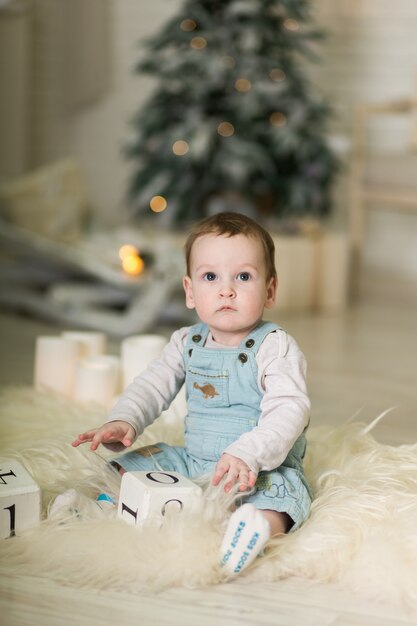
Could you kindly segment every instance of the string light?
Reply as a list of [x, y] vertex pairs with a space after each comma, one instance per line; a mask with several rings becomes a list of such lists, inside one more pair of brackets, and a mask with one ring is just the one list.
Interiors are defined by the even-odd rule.
[[185, 19], [181, 22], [180, 27], [183, 31], [188, 32], [195, 30], [197, 26], [196, 22], [192, 19]]
[[166, 199], [162, 196], [153, 196], [150, 202], [150, 206], [151, 210], [158, 213], [164, 211], [167, 207], [167, 203]]
[[130, 244], [124, 244], [119, 250], [119, 256], [121, 260], [123, 270], [130, 275], [137, 275], [143, 272], [144, 268], [144, 260], [140, 257], [138, 249], [134, 246]]
[[128, 256], [131, 255], [137, 255], [138, 253], [138, 249], [133, 245], [129, 244], [125, 244], [120, 247], [119, 252], [119, 258], [122, 260]]
[[124, 271], [130, 275], [138, 275], [143, 272], [144, 266], [144, 261], [140, 256], [136, 255], [127, 255], [122, 261], [122, 266]]
[[187, 142], [183, 140], [178, 140], [176, 141], [175, 141], [172, 147], [172, 150], [175, 155], [180, 156], [185, 155], [189, 150], [189, 146]]
[[240, 92], [244, 93], [250, 91], [252, 87], [251, 83], [248, 79], [244, 78], [240, 78], [236, 80], [235, 85], [235, 89]]
[[198, 36], [194, 37], [193, 37], [190, 43], [191, 48], [199, 50], [205, 48], [207, 45], [207, 41], [204, 37]]
[[273, 112], [270, 116], [270, 122], [273, 126], [280, 127], [284, 126], [286, 123], [287, 117], [281, 112], [276, 111], [278, 112]]
[[299, 30], [300, 26], [299, 22], [296, 20], [292, 18], [286, 18], [283, 24], [286, 30], [294, 32]]
[[235, 132], [234, 127], [231, 123], [227, 122], [221, 122], [218, 126], [217, 130], [218, 134], [224, 137], [228, 137], [232, 136]]
[[221, 58], [221, 62], [223, 66], [229, 69], [231, 69], [235, 67], [236, 63], [235, 58], [229, 55], [226, 55]]
[[271, 70], [269, 75], [271, 79], [278, 82], [281, 81], [285, 80], [286, 76], [286, 75], [284, 71], [278, 68], [275, 68]]

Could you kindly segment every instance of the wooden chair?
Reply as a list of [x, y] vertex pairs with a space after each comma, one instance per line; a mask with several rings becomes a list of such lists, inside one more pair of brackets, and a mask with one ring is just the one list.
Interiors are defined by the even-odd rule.
[[[353, 290], [357, 293], [360, 277], [366, 230], [366, 213], [368, 209], [376, 210], [380, 209], [417, 214], [417, 124], [413, 117], [417, 115], [417, 99], [405, 99], [377, 104], [365, 103], [358, 106], [355, 110], [353, 136], [353, 154], [350, 178], [350, 194], [349, 223], [353, 268]], [[408, 116], [410, 120], [410, 141], [405, 153], [393, 152], [371, 151], [369, 143], [369, 129], [376, 116]]]

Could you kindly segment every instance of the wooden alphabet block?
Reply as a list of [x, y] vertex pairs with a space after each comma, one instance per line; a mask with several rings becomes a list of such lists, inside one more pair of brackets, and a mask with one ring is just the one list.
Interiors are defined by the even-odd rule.
[[201, 503], [202, 489], [184, 476], [177, 472], [171, 471], [167, 472], [161, 471], [136, 471], [125, 473], [122, 478], [117, 515], [131, 525], [137, 525], [144, 520], [151, 517], [161, 520], [166, 513], [171, 510], [180, 511], [186, 509], [192, 511], [198, 510]]
[[39, 487], [25, 468], [20, 463], [15, 460], [1, 458], [0, 461], [0, 538], [7, 538], [16, 535], [21, 531], [39, 523], [41, 514], [41, 493]]

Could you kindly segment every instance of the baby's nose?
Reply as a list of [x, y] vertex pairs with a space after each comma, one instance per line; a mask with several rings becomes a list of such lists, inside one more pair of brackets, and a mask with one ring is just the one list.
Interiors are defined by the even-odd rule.
[[220, 291], [220, 295], [223, 297], [233, 297], [235, 294], [234, 288], [233, 288], [232, 284], [228, 283], [224, 283], [221, 287]]

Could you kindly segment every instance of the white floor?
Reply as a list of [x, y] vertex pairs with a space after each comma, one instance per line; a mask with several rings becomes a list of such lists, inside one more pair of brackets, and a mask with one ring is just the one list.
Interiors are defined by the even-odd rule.
[[[0, 577], [0, 623], [6, 626], [55, 626], [70, 624], [99, 626], [132, 624], [187, 625], [234, 624], [299, 626], [394, 626], [398, 624], [417, 624], [417, 617], [395, 608], [353, 597], [332, 586], [311, 584], [305, 581], [291, 579], [268, 585], [247, 586], [241, 581], [202, 590], [176, 589], [158, 594], [144, 592], [139, 596], [117, 593], [98, 593], [86, 590], [76, 591], [47, 581], [21, 577]], [[284, 314], [279, 320], [297, 339], [306, 354], [309, 364], [309, 384], [313, 405], [313, 424], [341, 423], [361, 409], [358, 419], [369, 422], [388, 407], [396, 407], [376, 428], [375, 436], [385, 442], [395, 444], [416, 442], [417, 436], [417, 292], [416, 285], [406, 285], [383, 276], [376, 279], [368, 276], [362, 300], [341, 314]], [[34, 340], [38, 334], [56, 333], [57, 329], [29, 318], [3, 313], [0, 317], [0, 385], [31, 384], [32, 376]], [[110, 350], [117, 351], [119, 345], [113, 342]]]

